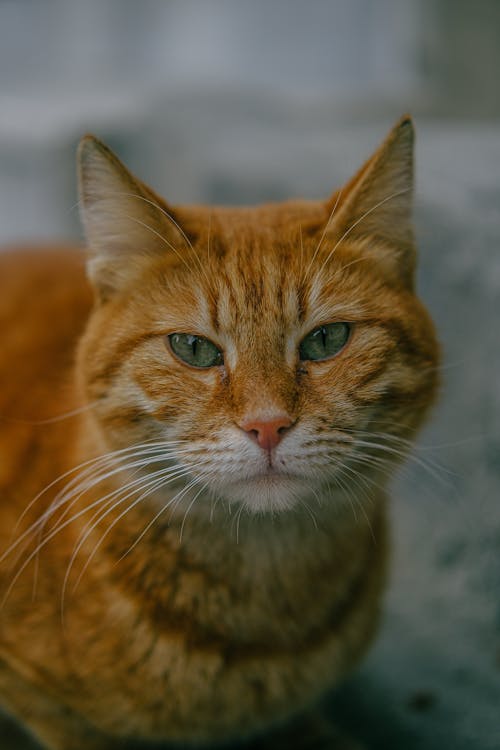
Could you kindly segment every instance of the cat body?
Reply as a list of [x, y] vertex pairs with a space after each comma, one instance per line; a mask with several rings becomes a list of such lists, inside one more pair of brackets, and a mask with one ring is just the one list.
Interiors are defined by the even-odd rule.
[[134, 177], [96, 139], [85, 138], [80, 149], [80, 178], [88, 254], [72, 249], [6, 253], [0, 256], [0, 316], [4, 340], [0, 360], [0, 579], [4, 594], [0, 620], [0, 694], [2, 703], [53, 750], [111, 748], [128, 739], [209, 743], [251, 736], [310, 708], [362, 655], [376, 628], [388, 554], [385, 487], [393, 466], [404, 456], [435, 395], [437, 346], [431, 321], [413, 291], [414, 251], [409, 221], [412, 127], [405, 118], [347, 187], [325, 202], [294, 202], [250, 208], [169, 207]]

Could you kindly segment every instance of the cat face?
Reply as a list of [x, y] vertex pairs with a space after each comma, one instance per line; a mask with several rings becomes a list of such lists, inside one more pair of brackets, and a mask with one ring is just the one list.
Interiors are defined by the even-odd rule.
[[85, 139], [80, 150], [83, 215], [90, 247], [89, 273], [99, 299], [79, 352], [84, 389], [107, 445], [113, 449], [154, 441], [166, 446], [165, 459], [177, 466], [183, 482], [255, 512], [287, 510], [330, 487], [341, 491], [384, 474], [402, 455], [432, 400], [436, 385], [437, 346], [431, 321], [412, 291], [414, 253], [409, 222], [411, 175], [411, 124], [405, 119], [346, 188], [325, 203], [287, 203], [245, 209], [169, 208], [131, 174], [95, 139]]

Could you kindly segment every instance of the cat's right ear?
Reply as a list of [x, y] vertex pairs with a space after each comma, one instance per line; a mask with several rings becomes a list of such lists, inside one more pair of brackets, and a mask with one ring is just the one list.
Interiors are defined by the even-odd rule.
[[167, 252], [179, 244], [182, 234], [165, 203], [150, 189], [130, 173], [109, 148], [92, 135], [86, 135], [80, 142], [78, 149], [78, 172], [81, 216], [87, 242], [89, 255], [87, 271], [99, 299], [104, 301], [129, 284], [137, 275], [146, 258]]
[[393, 128], [382, 144], [349, 182], [331, 198], [327, 205], [327, 209], [333, 217], [332, 226], [333, 241], [338, 242], [347, 239], [361, 241], [365, 257], [375, 257], [389, 277], [412, 288], [415, 263], [415, 251], [412, 222], [413, 166], [413, 147], [414, 135], [412, 119], [405, 115]]

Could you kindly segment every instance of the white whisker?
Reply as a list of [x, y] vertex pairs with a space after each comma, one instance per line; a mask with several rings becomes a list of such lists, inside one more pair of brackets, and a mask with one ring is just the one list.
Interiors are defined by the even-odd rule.
[[412, 188], [407, 188], [391, 194], [370, 208], [360, 217], [345, 231], [329, 253], [319, 269], [318, 275], [320, 277], [325, 267], [338, 247], [361, 222], [374, 211], [389, 201], [410, 191]]
[[[180, 529], [179, 538], [179, 543], [182, 543], [183, 533], [186, 521], [189, 513], [195, 502], [204, 489], [204, 485], [202, 485], [198, 492], [194, 496], [191, 501], [183, 517]], [[190, 484], [194, 485], [194, 481]]]
[[[19, 526], [23, 519], [36, 502], [52, 488], [66, 478], [79, 471], [83, 468], [90, 467], [102, 461], [121, 457], [140, 448], [144, 448], [145, 451], [177, 445], [184, 443], [177, 441], [168, 443], [155, 441], [150, 443], [141, 443], [121, 449], [116, 450], [87, 460], [78, 465], [73, 467], [57, 477], [42, 489], [30, 502], [21, 514], [14, 527], [14, 532]], [[4, 555], [8, 554], [8, 549], [0, 558], [0, 562], [4, 560]], [[82, 475], [80, 474], [75, 478], [77, 479]]]
[[[142, 483], [139, 488], [127, 493], [124, 497], [121, 497], [115, 502], [103, 513], [101, 513], [91, 526], [82, 532], [68, 565], [63, 584], [62, 597], [63, 602], [71, 570], [79, 552], [91, 534], [102, 521], [120, 505], [134, 495], [136, 491], [140, 491], [141, 495], [137, 498], [123, 511], [118, 516], [102, 535], [94, 547], [93, 551], [88, 557], [73, 587], [73, 592], [75, 591], [88, 567], [98, 550], [113, 528], [117, 523], [146, 497], [159, 488], [179, 479], [189, 473], [184, 469], [178, 472], [175, 476], [169, 475], [167, 481], [164, 479], [167, 474], [167, 470], [161, 470], [149, 476], [156, 478]], [[161, 473], [161, 478], [158, 478]]]
[[305, 508], [313, 523], [315, 527], [316, 531], [318, 531], [319, 530], [316, 517], [315, 516], [312, 510], [308, 504], [307, 505], [306, 501], [301, 498], [299, 498], [300, 505]]
[[[190, 250], [191, 250], [201, 272], [208, 284], [208, 291], [211, 287], [206, 270], [194, 247], [186, 233], [174, 218], [160, 205], [142, 195], [123, 192], [125, 193], [116, 193], [141, 200], [150, 205], [160, 212], [176, 229]], [[181, 259], [183, 263], [189, 267], [183, 255], [164, 237], [148, 224], [129, 216], [127, 218], [142, 224], [146, 228], [154, 233], [173, 250], [176, 255]], [[208, 242], [210, 239], [210, 235], [211, 213], [209, 219], [209, 229]], [[210, 294], [213, 296], [213, 294], [210, 290]]]
[[187, 261], [184, 257], [170, 241], [165, 238], [162, 234], [145, 222], [135, 217], [123, 213], [120, 215], [148, 230], [160, 239], [163, 243], [169, 247], [187, 268], [191, 272], [191, 268]]
[[[117, 460], [122, 460], [126, 454], [136, 449], [127, 448], [102, 456], [87, 461], [61, 475], [44, 488], [29, 504], [23, 511], [14, 528], [14, 533], [22, 520], [35, 503], [50, 489], [63, 479], [77, 471], [81, 467], [85, 467], [85, 470], [72, 479], [56, 496], [47, 510], [16, 539], [3, 553], [0, 557], [0, 562], [4, 561], [24, 540], [34, 533], [43, 529], [48, 520], [66, 503], [80, 498], [82, 494], [101, 482], [116, 474], [131, 468], [130, 464], [120, 464], [106, 474], [98, 473], [107, 462], [113, 463]], [[169, 457], [165, 449], [165, 444], [159, 444], [156, 450], [160, 451], [160, 456], [154, 460], [163, 460]], [[153, 460], [149, 458], [134, 463], [134, 466], [146, 465]], [[134, 455], [147, 455], [152, 449], [149, 445], [143, 452], [137, 450]], [[171, 455], [176, 456], [184, 452], [177, 449]], [[83, 478], [90, 481], [82, 482]]]
[[315, 249], [304, 275], [304, 282], [308, 279], [310, 273], [317, 256], [320, 251], [324, 239], [334, 217], [343, 191], [339, 189], [335, 203], [329, 216], [322, 233], [318, 243]]

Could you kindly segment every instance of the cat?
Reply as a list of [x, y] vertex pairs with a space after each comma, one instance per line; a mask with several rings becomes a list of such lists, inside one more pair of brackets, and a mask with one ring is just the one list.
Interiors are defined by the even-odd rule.
[[307, 713], [358, 662], [376, 631], [387, 565], [386, 485], [436, 398], [439, 353], [433, 323], [414, 291], [416, 253], [411, 225], [413, 125], [405, 116], [348, 184], [326, 201], [295, 201], [241, 208], [169, 205], [130, 173], [106, 146], [92, 136], [83, 137], [78, 152], [81, 211], [88, 251], [57, 247], [0, 254], [2, 345], [0, 353], [0, 579], [3, 597], [0, 614], [0, 701], [50, 750], [101, 750], [126, 746], [128, 740], [209, 744], [282, 736], [282, 747], [336, 747], [335, 740], [314, 735]]

